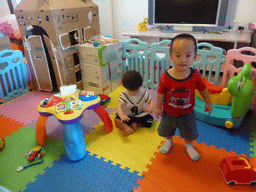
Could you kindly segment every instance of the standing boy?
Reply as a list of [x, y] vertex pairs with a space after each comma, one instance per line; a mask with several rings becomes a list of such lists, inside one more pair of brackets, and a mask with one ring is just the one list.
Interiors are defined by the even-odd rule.
[[194, 148], [192, 144], [193, 140], [198, 139], [198, 132], [196, 126], [194, 111], [193, 111], [195, 104], [195, 89], [198, 89], [205, 101], [205, 111], [209, 111], [209, 116], [212, 110], [211, 102], [208, 91], [202, 80], [201, 74], [197, 70], [190, 68], [197, 55], [197, 44], [196, 40], [192, 35], [186, 34], [180, 34], [173, 39], [170, 46], [170, 57], [173, 61], [174, 67], [165, 71], [161, 76], [157, 93], [156, 116], [162, 115], [162, 118], [158, 130], [160, 136], [166, 137], [166, 141], [164, 145], [161, 146], [160, 150], [163, 154], [167, 154], [172, 145], [172, 139], [175, 134], [176, 128], [179, 129], [181, 137], [185, 139], [185, 144], [186, 150], [189, 156], [193, 161], [197, 161], [200, 157], [198, 153]]

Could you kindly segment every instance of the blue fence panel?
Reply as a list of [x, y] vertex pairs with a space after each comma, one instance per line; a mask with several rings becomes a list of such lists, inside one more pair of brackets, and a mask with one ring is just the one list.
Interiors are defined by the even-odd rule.
[[18, 50], [14, 51], [10, 50], [4, 50], [0, 52], [0, 103], [4, 103], [15, 98], [28, 92], [29, 92], [29, 89], [27, 88], [28, 84], [28, 78], [29, 80], [27, 68], [25, 64], [22, 60], [23, 56], [22, 52]]
[[[209, 72], [208, 79], [207, 79], [210, 83], [213, 73], [213, 67], [215, 72], [214, 80], [213, 84], [218, 85], [219, 75], [220, 77], [221, 64], [225, 62], [225, 61], [224, 57], [223, 59], [224, 51], [222, 48], [216, 47], [209, 43], [202, 42], [197, 44], [197, 54], [203, 58], [199, 61], [193, 63], [192, 66], [192, 67], [197, 69], [199, 72], [199, 70], [203, 70], [202, 76], [205, 77], [207, 71]], [[211, 57], [215, 59], [214, 60], [210, 60]]]

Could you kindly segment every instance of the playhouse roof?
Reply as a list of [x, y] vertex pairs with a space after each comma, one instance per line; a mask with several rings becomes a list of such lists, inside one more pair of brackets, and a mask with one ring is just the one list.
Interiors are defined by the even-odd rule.
[[32, 11], [41, 10], [48, 10], [63, 9], [67, 9], [78, 8], [95, 6], [96, 4], [92, 2], [92, 0], [51, 0], [22, 0], [20, 4], [16, 7], [16, 10], [28, 10]]

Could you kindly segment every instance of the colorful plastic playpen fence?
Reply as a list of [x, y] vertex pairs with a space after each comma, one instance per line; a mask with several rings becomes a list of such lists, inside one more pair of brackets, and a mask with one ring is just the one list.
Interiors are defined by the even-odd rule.
[[[139, 71], [143, 78], [143, 87], [149, 87], [147, 88], [157, 89], [160, 77], [163, 72], [172, 66], [169, 55], [170, 48], [169, 47], [171, 40], [164, 40], [158, 43], [153, 43], [150, 50], [147, 43], [135, 38], [133, 38], [123, 42], [123, 56], [125, 60], [125, 64], [128, 70], [135, 70]], [[201, 42], [197, 44], [197, 48], [198, 58], [202, 58], [193, 63], [192, 67], [195, 68], [201, 72], [204, 78], [208, 73], [208, 81], [216, 85], [220, 84], [224, 87], [226, 87], [228, 80], [237, 73], [238, 73], [242, 70], [243, 66], [238, 68], [233, 66], [233, 61], [236, 60], [242, 61], [244, 65], [247, 63], [256, 62], [256, 48], [246, 47], [239, 49], [233, 49], [228, 51], [226, 57], [227, 62], [225, 61], [224, 56], [224, 51], [222, 48], [216, 47], [208, 43]], [[256, 109], [256, 100], [254, 96], [252, 109]], [[223, 72], [223, 77], [220, 83], [219, 81], [221, 72]], [[246, 52], [250, 52], [254, 54], [251, 55], [243, 54]], [[253, 82], [255, 82], [255, 75], [253, 75]], [[214, 79], [212, 81], [213, 75]]]
[[0, 52], [0, 103], [4, 103], [8, 101], [26, 93], [30, 90], [27, 88], [28, 84], [28, 70], [26, 64], [22, 61], [23, 57], [23, 56], [22, 52], [18, 50], [14, 51], [10, 50], [5, 50]]
[[[140, 72], [143, 78], [144, 83], [142, 87], [147, 87], [157, 89], [160, 77], [163, 72], [172, 66], [172, 63], [169, 56], [170, 49], [169, 46], [171, 42], [170, 40], [164, 40], [158, 43], [153, 43], [150, 50], [148, 44], [139, 40], [140, 39], [133, 38], [123, 43], [124, 58], [127, 59], [125, 63], [129, 71], [130, 70], [136, 70]], [[216, 47], [208, 43], [200, 43], [197, 45], [198, 49], [197, 53], [202, 59], [201, 60], [193, 63], [192, 67], [198, 70], [202, 71], [202, 76], [205, 77], [208, 72], [208, 81], [211, 82], [211, 79], [214, 73], [215, 75], [213, 83], [217, 85], [219, 80], [220, 72], [221, 68], [221, 64], [225, 62], [225, 60], [223, 57], [224, 52], [222, 48]], [[152, 70], [155, 73], [151, 73]], [[210, 57], [213, 58], [215, 59], [210, 59]]]

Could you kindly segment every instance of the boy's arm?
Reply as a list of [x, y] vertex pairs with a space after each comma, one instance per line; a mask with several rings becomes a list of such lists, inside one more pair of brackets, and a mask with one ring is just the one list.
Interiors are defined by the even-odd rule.
[[209, 94], [207, 87], [206, 89], [200, 91], [200, 93], [206, 103], [211, 103], [210, 97]]
[[121, 122], [124, 121], [129, 121], [130, 120], [128, 116], [124, 115], [123, 113], [122, 106], [125, 104], [123, 102], [119, 101], [117, 108], [117, 112], [121, 120]]
[[163, 94], [157, 93], [157, 98], [156, 109], [155, 113], [157, 118], [160, 116], [158, 115], [162, 116], [162, 103], [163, 105], [165, 95]]
[[162, 104], [164, 100], [165, 95], [163, 94], [157, 93], [157, 98], [156, 109], [161, 109], [162, 108]]
[[123, 102], [119, 101], [117, 108], [118, 115], [121, 116], [123, 115], [122, 106], [125, 104]]
[[202, 96], [205, 102], [205, 107], [204, 111], [206, 112], [207, 110], [209, 112], [209, 116], [210, 115], [213, 109], [212, 106], [211, 101], [208, 90], [207, 91], [207, 87], [206, 89], [200, 91], [200, 93]]
[[152, 99], [151, 98], [149, 102], [146, 102], [150, 105], [149, 106], [145, 111], [149, 113], [152, 113], [154, 109], [154, 103]]

